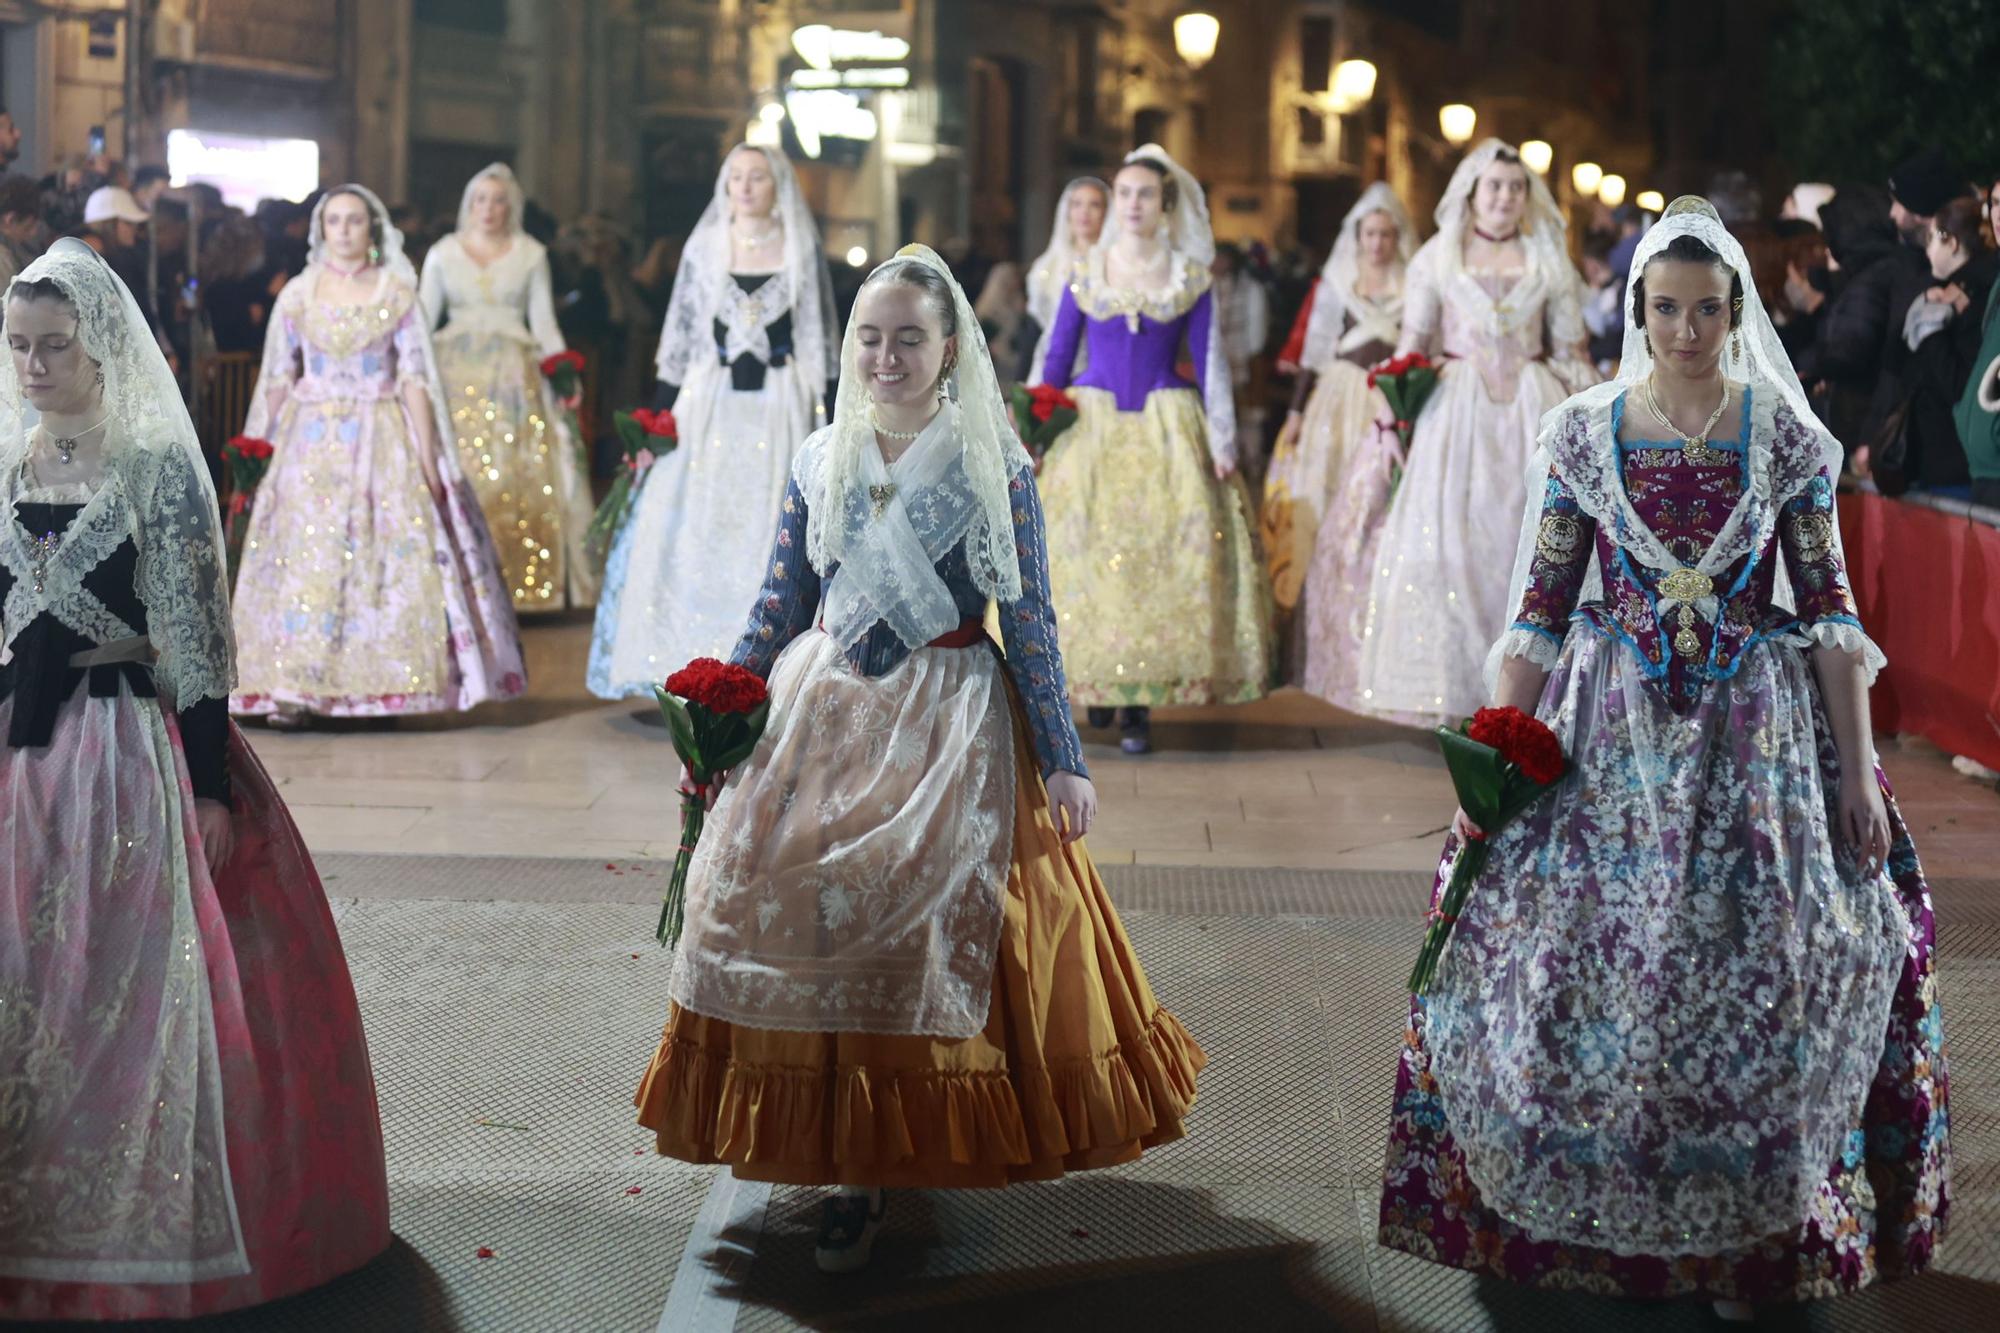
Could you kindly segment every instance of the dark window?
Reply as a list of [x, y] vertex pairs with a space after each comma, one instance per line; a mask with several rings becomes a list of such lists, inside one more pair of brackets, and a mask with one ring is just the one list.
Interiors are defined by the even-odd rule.
[[507, 5], [496, 0], [415, 0], [414, 17], [417, 22], [464, 31], [504, 37], [507, 30]]
[[1319, 148], [1325, 144], [1325, 116], [1314, 108], [1300, 106], [1297, 110], [1299, 140], [1302, 147], [1309, 148]]
[[1310, 93], [1329, 91], [1333, 56], [1335, 29], [1332, 18], [1323, 16], [1309, 16], [1302, 19], [1300, 25], [1301, 69], [1302, 89]]

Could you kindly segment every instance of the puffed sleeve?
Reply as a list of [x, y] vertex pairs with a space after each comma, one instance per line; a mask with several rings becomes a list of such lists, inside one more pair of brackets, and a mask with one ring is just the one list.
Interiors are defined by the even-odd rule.
[[1045, 779], [1059, 770], [1088, 777], [1071, 710], [1050, 589], [1043, 513], [1031, 468], [1023, 468], [1010, 480], [1010, 499], [1022, 591], [1020, 599], [1001, 607], [999, 617], [1009, 673], [1024, 702], [1033, 744]]
[[297, 302], [296, 285], [303, 280], [295, 278], [279, 296], [269, 320], [260, 371], [244, 426], [244, 435], [266, 439], [274, 433], [283, 406], [302, 370], [302, 342], [295, 320]]
[[1076, 357], [1085, 325], [1084, 317], [1069, 286], [1064, 285], [1048, 339], [1048, 348], [1041, 372], [1041, 382], [1057, 388], [1068, 388], [1072, 381]]
[[446, 278], [444, 271], [446, 247], [442, 242], [428, 250], [421, 272], [419, 298], [425, 314], [426, 327], [434, 330], [444, 322], [448, 303]]
[[427, 332], [422, 301], [414, 301], [396, 326], [392, 344], [396, 363], [397, 384], [422, 383], [426, 382], [429, 359], [426, 347]]
[[767, 678], [776, 658], [787, 645], [812, 626], [820, 604], [821, 578], [806, 559], [807, 503], [795, 478], [787, 484], [774, 543], [748, 624], [731, 655], [731, 661]]
[[1434, 248], [1440, 238], [1433, 238], [1412, 261], [1406, 273], [1402, 331], [1396, 354], [1403, 355], [1415, 351], [1430, 352], [1439, 327], [1441, 316], [1441, 297], [1436, 278]]
[[1781, 508], [1778, 521], [1778, 535], [1801, 627], [1814, 644], [1842, 649], [1860, 655], [1866, 680], [1871, 683], [1887, 659], [1866, 634], [1859, 619], [1840, 547], [1834, 504], [1834, 483], [1824, 469]]
[[1548, 669], [1554, 666], [1567, 631], [1568, 622], [1580, 599], [1595, 542], [1596, 521], [1582, 511], [1572, 490], [1553, 468], [1547, 478], [1524, 590], [1501, 651], [1506, 656], [1527, 658]]
[[545, 252], [536, 262], [530, 275], [528, 291], [528, 322], [531, 335], [542, 357], [547, 358], [565, 351], [565, 343], [557, 318], [553, 298], [551, 269]]

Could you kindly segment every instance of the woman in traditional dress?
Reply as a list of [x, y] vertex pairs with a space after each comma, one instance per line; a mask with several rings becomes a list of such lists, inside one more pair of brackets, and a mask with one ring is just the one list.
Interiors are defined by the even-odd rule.
[[[1375, 422], [1384, 402], [1367, 384], [1368, 368], [1392, 354], [1401, 333], [1404, 273], [1417, 244], [1415, 229], [1395, 192], [1384, 182], [1370, 186], [1344, 219], [1311, 300], [1292, 406], [1267, 473], [1259, 514], [1263, 542], [1281, 622], [1296, 631], [1290, 619], [1310, 592], [1307, 577], [1319, 531], [1346, 476], [1351, 449]], [[1289, 634], [1287, 661], [1303, 661], [1304, 635]]]
[[1055, 318], [1077, 263], [1095, 246], [1102, 233], [1110, 202], [1110, 187], [1099, 178], [1086, 176], [1073, 179], [1064, 187], [1056, 207], [1048, 245], [1032, 264], [1027, 274], [1028, 313], [1038, 327], [1038, 336], [1026, 382], [1038, 384]]
[[[1065, 616], [1072, 695], [1089, 706], [1092, 726], [1110, 726], [1114, 708], [1122, 706], [1122, 746], [1129, 754], [1149, 751], [1151, 706], [1242, 702], [1261, 697], [1269, 686], [1271, 625], [1264, 571], [1256, 553], [1247, 492], [1238, 474], [1232, 385], [1210, 292], [1213, 242], [1200, 185], [1155, 145], [1131, 153], [1114, 180], [1112, 210], [1098, 245], [1074, 271], [1057, 313], [1041, 378], [1053, 386], [1074, 389], [1079, 421], [1050, 447], [1040, 480], [1048, 511], [1052, 587]], [[1196, 380], [1190, 385], [1174, 369], [1184, 342], [1191, 352]], [[1088, 370], [1075, 375], [1078, 348], [1088, 336]]]
[[311, 262], [278, 298], [244, 433], [269, 440], [276, 451], [255, 496], [237, 583], [236, 620], [241, 665], [231, 711], [271, 716], [275, 725], [300, 725], [308, 715], [382, 716], [464, 709], [522, 693], [526, 677], [516, 619], [478, 500], [446, 441], [451, 438], [414, 271], [379, 199], [359, 185], [343, 185], [325, 194], [311, 216]]
[[543, 359], [566, 350], [555, 312], [548, 252], [520, 228], [526, 198], [510, 167], [496, 162], [471, 179], [464, 192], [457, 229], [426, 252], [422, 270], [422, 305], [435, 333], [435, 350], [461, 470], [470, 480], [494, 538], [516, 612], [587, 606], [596, 601], [597, 572], [582, 546], [591, 516], [587, 466], [568, 422], [576, 402], [559, 400], [540, 368]]
[[183, 1319], [252, 1305], [301, 1291], [365, 1264], [389, 1245], [387, 1182], [374, 1091], [356, 1001], [327, 902], [306, 850], [274, 786], [226, 715], [234, 668], [221, 524], [200, 446], [172, 375], [134, 298], [87, 245], [64, 239], [12, 281], [3, 306], [9, 356], [0, 363], [0, 642], [0, 828], [0, 908], [10, 925], [0, 936], [0, 1317], [29, 1320]]
[[[1181, 1135], [1204, 1055], [1153, 995], [1081, 840], [1096, 811], [1067, 697], [1032, 465], [1010, 426], [970, 305], [938, 255], [912, 245], [869, 277], [850, 319], [835, 421], [800, 451], [761, 593], [733, 659], [770, 679], [769, 730], [716, 803], [694, 859], [667, 1026], [636, 1102], [662, 1153], [693, 1162], [726, 1162], [745, 1179], [840, 1187], [824, 1208], [817, 1259], [830, 1272], [865, 1264], [890, 1188], [990, 1187], [1126, 1162]], [[988, 603], [999, 604], [1004, 661], [981, 628]]]
[[[1516, 611], [1488, 666], [1498, 703], [1535, 711], [1561, 740], [1571, 771], [1489, 842], [1491, 857], [1454, 929], [1431, 995], [1414, 1005], [1398, 1077], [1380, 1218], [1382, 1243], [1440, 1262], [1544, 1287], [1716, 1301], [1725, 1318], [1750, 1318], [1750, 1305], [1827, 1296], [1927, 1267], [1946, 1215], [1947, 1089], [1931, 902], [1913, 845], [1873, 753], [1866, 686], [1883, 660], [1855, 618], [1832, 495], [1842, 450], [1809, 409], [1739, 247], [1704, 200], [1682, 198], [1643, 240], [1632, 269], [1621, 379], [1574, 396], [1547, 419], [1533, 463], [1511, 598]], [[1458, 814], [1457, 836], [1485, 836]]]
[[589, 686], [601, 698], [648, 697], [663, 678], [695, 658], [724, 656], [742, 632], [744, 614], [764, 574], [763, 559], [798, 447], [824, 420], [824, 398], [838, 374], [833, 295], [818, 231], [787, 159], [782, 152], [745, 144], [729, 154], [717, 178], [715, 193], [685, 246], [660, 341], [658, 408], [673, 407], [681, 444], [648, 471], [610, 554], [590, 653]]
[[1357, 451], [1307, 578], [1318, 590], [1308, 609], [1305, 688], [1347, 710], [1426, 727], [1472, 713], [1485, 699], [1479, 663], [1506, 621], [1505, 575], [1523, 499], [1521, 478], [1542, 414], [1597, 378], [1585, 351], [1581, 281], [1564, 248], [1565, 223], [1545, 183], [1505, 144], [1490, 138], [1461, 161], [1435, 214], [1439, 230], [1420, 250], [1407, 271], [1400, 352], [1423, 351], [1442, 366], [1436, 388], [1417, 420], [1406, 460], [1387, 425]]

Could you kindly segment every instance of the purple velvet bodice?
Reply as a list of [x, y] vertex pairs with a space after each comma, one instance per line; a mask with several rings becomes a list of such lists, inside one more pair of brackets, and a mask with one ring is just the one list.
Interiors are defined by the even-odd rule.
[[[1151, 392], [1172, 389], [1193, 389], [1205, 396], [1204, 385], [1229, 382], [1211, 378], [1217, 369], [1208, 365], [1214, 309], [1206, 271], [1184, 259], [1172, 285], [1160, 294], [1141, 294], [1111, 287], [1101, 279], [1101, 265], [1080, 265], [1062, 294], [1041, 373], [1044, 382], [1060, 388], [1087, 387], [1112, 392], [1121, 411], [1140, 411]], [[1178, 373], [1177, 364], [1183, 339], [1190, 349], [1195, 376], [1193, 383]], [[1089, 367], [1079, 376], [1074, 371], [1078, 346], [1087, 339]]]

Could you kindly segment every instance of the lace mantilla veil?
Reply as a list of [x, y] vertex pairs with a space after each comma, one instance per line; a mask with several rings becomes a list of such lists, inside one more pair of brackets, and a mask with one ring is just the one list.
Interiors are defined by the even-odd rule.
[[[373, 191], [352, 182], [328, 189], [313, 210], [310, 228], [310, 244], [307, 268], [287, 286], [299, 285], [308, 300], [314, 299], [326, 254], [323, 218], [328, 201], [343, 194], [361, 198], [370, 211], [378, 241], [376, 262], [392, 281], [405, 284], [418, 304], [418, 343], [423, 361], [421, 374], [432, 409], [438, 447], [436, 462], [441, 476], [449, 483], [462, 477], [455, 441], [457, 437], [443, 393], [430, 332], [433, 312], [421, 308], [419, 277], [406, 252], [402, 233], [391, 223], [387, 209]], [[271, 313], [264, 356], [244, 427], [245, 435], [267, 439], [277, 421], [284, 399], [280, 386], [267, 381], [281, 371], [284, 354], [283, 295]]]
[[[1655, 367], [1645, 334], [1630, 319], [1635, 291], [1647, 265], [1679, 236], [1701, 240], [1741, 280], [1743, 307], [1737, 333], [1726, 344], [1720, 367], [1727, 379], [1750, 386], [1752, 399], [1749, 435], [1751, 486], [1707, 554], [1693, 568], [1712, 577], [1769, 539], [1779, 511], [1823, 470], [1837, 477], [1844, 452], [1813, 412], [1757, 288], [1744, 250], [1705, 198], [1685, 195], [1675, 200], [1639, 244], [1628, 277], [1623, 311], [1626, 323], [1618, 376], [1577, 393], [1543, 417], [1536, 449], [1527, 468], [1527, 500], [1508, 599], [1509, 615], [1521, 605], [1532, 565], [1547, 481], [1557, 473], [1576, 495], [1579, 507], [1634, 560], [1659, 573], [1684, 567], [1633, 511], [1621, 479], [1613, 425], [1613, 408], [1621, 396], [1645, 382]], [[1495, 644], [1486, 664], [1487, 685], [1495, 689], [1504, 658], [1521, 655], [1553, 667], [1557, 647], [1541, 636], [1511, 629]], [[1862, 654], [1864, 675], [1871, 681], [1886, 660], [1877, 646], [1854, 626], [1830, 624], [1814, 627], [1813, 638]], [[1602, 577], [1593, 555], [1581, 600], [1602, 597]], [[1781, 606], [1792, 607], [1791, 587], [1780, 562], [1774, 596]], [[1710, 596], [1695, 608], [1710, 621], [1719, 611], [1719, 600]], [[1781, 405], [1799, 429], [1783, 433], [1776, 426]], [[1836, 517], [1831, 534], [1834, 552], [1845, 565]]]
[[1337, 356], [1347, 310], [1355, 304], [1354, 285], [1359, 272], [1359, 228], [1366, 218], [1376, 212], [1388, 213], [1398, 230], [1396, 261], [1399, 279], [1416, 251], [1418, 239], [1413, 222], [1394, 190], [1385, 181], [1371, 184], [1343, 220], [1329, 257], [1323, 267], [1303, 345], [1302, 364], [1307, 370], [1319, 371]]
[[1027, 269], [1026, 280], [1030, 315], [1037, 321], [1040, 331], [1030, 364], [1028, 383], [1039, 384], [1054, 320], [1075, 265], [1088, 251], [1079, 249], [1074, 245], [1068, 218], [1070, 203], [1078, 190], [1095, 188], [1104, 200], [1107, 224], [1111, 191], [1107, 183], [1095, 177], [1086, 176], [1071, 180], [1063, 189], [1057, 202], [1048, 245]]
[[[911, 521], [925, 547], [950, 547], [962, 531], [973, 579], [980, 590], [1002, 604], [1017, 601], [1022, 592], [1012, 516], [1010, 481], [1032, 463], [1012, 427], [983, 334], [970, 304], [945, 261], [927, 246], [910, 244], [872, 273], [864, 286], [893, 279], [901, 268], [920, 265], [943, 277], [950, 287], [957, 326], [958, 354], [942, 412], [952, 414], [962, 444], [963, 476], [970, 494], [911, 513]], [[858, 375], [855, 319], [851, 315], [840, 357], [841, 379], [833, 422], [802, 449], [794, 470], [808, 503], [807, 557], [822, 573], [864, 546], [877, 526], [863, 476], [868, 452], [877, 450], [868, 392]], [[915, 550], [894, 552], [905, 576], [890, 587], [871, 587], [865, 593], [874, 611], [859, 617], [861, 633], [882, 618], [912, 650], [956, 624], [955, 609], [942, 629], [929, 624], [944, 612], [921, 605], [937, 581], [931, 565], [941, 550], [922, 558]]]
[[476, 230], [471, 214], [474, 191], [483, 180], [498, 181], [506, 192], [508, 207], [508, 235], [524, 236], [522, 223], [526, 202], [525, 192], [511, 167], [503, 162], [495, 162], [483, 168], [468, 181], [463, 191], [456, 226], [457, 233], [463, 235]]
[[[134, 297], [94, 250], [79, 240], [64, 238], [20, 272], [10, 287], [46, 280], [61, 288], [77, 311], [78, 337], [85, 352], [104, 371], [104, 487], [116, 494], [91, 501], [75, 521], [76, 535], [52, 561], [41, 593], [25, 578], [15, 579], [3, 616], [11, 636], [26, 627], [43, 607], [75, 631], [102, 642], [132, 634], [150, 634], [157, 657], [156, 675], [162, 694], [178, 705], [228, 696], [235, 683], [233, 634], [221, 522], [206, 461], [177, 383]], [[148, 611], [148, 624], [124, 627], [82, 583], [90, 568], [129, 534], [139, 551], [138, 592]], [[25, 403], [12, 357], [0, 357], [0, 464], [11, 478], [22, 470], [40, 414]]]
[[792, 322], [796, 361], [816, 383], [834, 378], [841, 370], [835, 359], [835, 309], [831, 281], [818, 230], [789, 161], [781, 151], [744, 143], [725, 156], [715, 182], [714, 193], [685, 244], [664, 323], [657, 360], [657, 377], [670, 384], [683, 385], [696, 356], [715, 354], [712, 321], [721, 308], [726, 286], [732, 283], [730, 229], [734, 214], [727, 193], [728, 162], [739, 152], [761, 153], [774, 179], [776, 198], [774, 210], [784, 233], [783, 270], [790, 285]]
[[[1166, 213], [1161, 224], [1169, 247], [1207, 272], [1215, 259], [1215, 243], [1204, 191], [1195, 177], [1158, 145], [1148, 143], [1127, 154], [1121, 166], [1147, 160], [1165, 167], [1179, 195], [1174, 208]], [[1206, 349], [1196, 349], [1202, 396], [1209, 435], [1208, 446], [1213, 457], [1233, 464], [1237, 457], [1234, 388], [1221, 342], [1222, 312], [1217, 308], [1211, 317]], [[1122, 231], [1115, 207], [1108, 207], [1104, 227], [1093, 254], [1106, 254]]]

